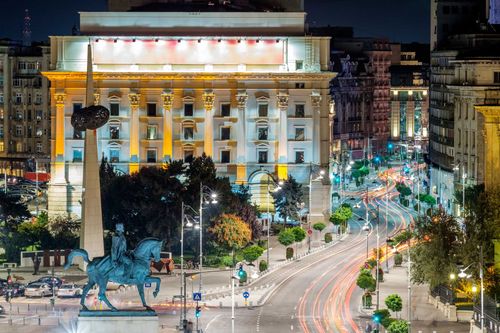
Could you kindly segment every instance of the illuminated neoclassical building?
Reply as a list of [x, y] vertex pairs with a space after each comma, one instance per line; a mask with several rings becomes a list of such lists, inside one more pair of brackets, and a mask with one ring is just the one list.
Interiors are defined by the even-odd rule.
[[[51, 80], [52, 116], [52, 180], [49, 196], [49, 212], [80, 214], [83, 150], [82, 133], [74, 131], [70, 123], [71, 112], [85, 104], [86, 46], [90, 42], [93, 50], [95, 102], [108, 107], [112, 113], [108, 124], [98, 130], [98, 155], [107, 157], [116, 168], [126, 173], [137, 172], [142, 166], [159, 166], [170, 159], [185, 159], [205, 153], [213, 157], [220, 175], [229, 177], [232, 182], [250, 184], [257, 204], [263, 209], [266, 199], [265, 185], [269, 173], [280, 179], [292, 175], [304, 184], [308, 184], [316, 165], [328, 166], [330, 138], [330, 113], [329, 82], [335, 75], [328, 71], [330, 37], [305, 37], [305, 12], [80, 12], [81, 36], [51, 36], [51, 70], [44, 74]], [[320, 219], [329, 207], [329, 185], [313, 181], [313, 198], [312, 218]]]

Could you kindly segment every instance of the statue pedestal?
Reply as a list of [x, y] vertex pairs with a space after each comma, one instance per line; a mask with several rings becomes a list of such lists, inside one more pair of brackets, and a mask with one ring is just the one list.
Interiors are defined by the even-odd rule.
[[155, 312], [147, 311], [81, 311], [78, 317], [77, 324], [77, 331], [84, 333], [145, 333], [159, 333], [159, 322], [158, 317]]

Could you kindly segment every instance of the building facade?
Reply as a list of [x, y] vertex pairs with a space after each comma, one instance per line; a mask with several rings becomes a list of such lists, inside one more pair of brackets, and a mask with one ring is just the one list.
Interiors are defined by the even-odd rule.
[[[109, 122], [97, 131], [99, 156], [107, 157], [116, 168], [126, 173], [137, 172], [142, 166], [159, 166], [170, 160], [186, 160], [204, 153], [213, 158], [219, 175], [229, 177], [232, 182], [249, 184], [257, 204], [262, 208], [266, 198], [265, 189], [269, 174], [280, 180], [292, 175], [300, 182], [308, 184], [315, 165], [328, 166], [330, 139], [330, 115], [329, 82], [335, 75], [328, 71], [330, 37], [304, 37], [304, 13], [272, 12], [215, 12], [194, 14], [186, 12], [136, 12], [108, 13], [81, 13], [81, 32], [88, 36], [59, 36], [51, 38], [52, 58], [50, 71], [43, 73], [51, 80], [52, 116], [52, 143], [53, 179], [49, 191], [49, 212], [80, 214], [83, 150], [83, 133], [76, 132], [69, 123], [73, 111], [85, 105], [85, 82], [86, 48], [90, 38], [93, 50], [95, 102], [109, 108], [111, 115]], [[321, 219], [329, 206], [328, 184], [315, 184], [313, 215]], [[194, 36], [182, 32], [197, 31]]]
[[390, 119], [391, 139], [395, 151], [399, 149], [411, 154], [416, 148], [422, 153], [426, 153], [428, 144], [428, 110], [429, 106], [428, 91], [427, 66], [417, 59], [416, 51], [404, 49], [406, 45], [396, 44], [392, 44], [391, 79], [391, 115]]
[[[50, 108], [49, 81], [41, 75], [42, 71], [49, 70], [50, 50], [48, 46], [31, 46], [27, 47], [16, 43], [6, 41], [4, 44], [0, 43], [0, 173], [5, 173], [11, 175], [22, 176], [26, 168], [27, 159], [35, 158], [46, 161], [50, 154]], [[39, 167], [45, 171], [49, 166], [41, 162]]]

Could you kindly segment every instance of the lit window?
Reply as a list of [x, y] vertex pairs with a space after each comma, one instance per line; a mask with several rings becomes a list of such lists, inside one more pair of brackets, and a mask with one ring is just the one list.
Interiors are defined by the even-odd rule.
[[36, 129], [36, 137], [41, 137], [43, 135], [43, 131], [42, 128], [38, 127]]
[[259, 150], [258, 153], [258, 163], [268, 163], [268, 151], [266, 150]]
[[110, 115], [113, 116], [119, 116], [120, 109], [119, 106], [120, 106], [119, 103], [111, 103], [110, 106]]
[[258, 107], [258, 116], [261, 117], [267, 117], [268, 115], [268, 104], [259, 104]]
[[110, 149], [109, 153], [110, 159], [110, 163], [119, 163], [120, 161], [120, 150], [118, 149]]
[[192, 103], [187, 103], [189, 104], [184, 104], [184, 116], [187, 117], [192, 117], [193, 115], [194, 107]]
[[295, 154], [295, 163], [300, 164], [300, 163], [304, 163], [304, 151], [296, 151]]
[[156, 163], [157, 159], [157, 153], [156, 149], [148, 149], [147, 152], [147, 163]]
[[153, 125], [148, 125], [147, 128], [147, 139], [150, 140], [156, 140], [157, 138], [157, 126]]
[[43, 151], [43, 146], [41, 142], [37, 142], [36, 145], [36, 152], [38, 153], [42, 153]]
[[230, 127], [221, 127], [221, 140], [230, 140]]
[[73, 162], [82, 162], [83, 160], [83, 149], [79, 148], [74, 148], [73, 151]]
[[295, 140], [298, 141], [304, 141], [305, 139], [305, 129], [303, 128], [295, 128]]
[[304, 104], [296, 104], [295, 107], [295, 117], [300, 118], [304, 118], [305, 116], [305, 108]]
[[151, 117], [155, 117], [156, 115], [156, 103], [147, 103], [147, 116]]
[[230, 117], [230, 104], [221, 104], [221, 116], [224, 117]]
[[41, 121], [42, 120], [43, 112], [42, 110], [36, 110], [35, 115], [36, 113], [36, 119], [37, 121]]
[[221, 153], [221, 163], [225, 164], [230, 163], [230, 151], [228, 150], [222, 150]]
[[0, 152], [3, 152], [4, 150], [4, 142], [2, 141], [0, 141]]
[[194, 138], [194, 128], [190, 126], [185, 126], [187, 127], [183, 127], [183, 139], [186, 140], [193, 140]]
[[301, 60], [296, 60], [296, 70], [303, 70], [303, 61]]
[[23, 144], [21, 142], [17, 142], [19, 143], [16, 143], [16, 152], [23, 152]]
[[259, 126], [257, 130], [258, 130], [258, 140], [268, 140], [268, 127], [266, 126]]

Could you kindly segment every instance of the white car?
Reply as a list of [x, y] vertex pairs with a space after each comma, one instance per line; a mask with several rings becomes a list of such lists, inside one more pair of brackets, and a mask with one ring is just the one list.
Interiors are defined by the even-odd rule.
[[74, 284], [62, 284], [58, 289], [56, 293], [58, 297], [76, 297], [81, 295], [82, 293], [82, 288]]
[[50, 295], [52, 295], [52, 291], [48, 283], [33, 283], [29, 285], [28, 285], [25, 290], [25, 297], [42, 297]]

